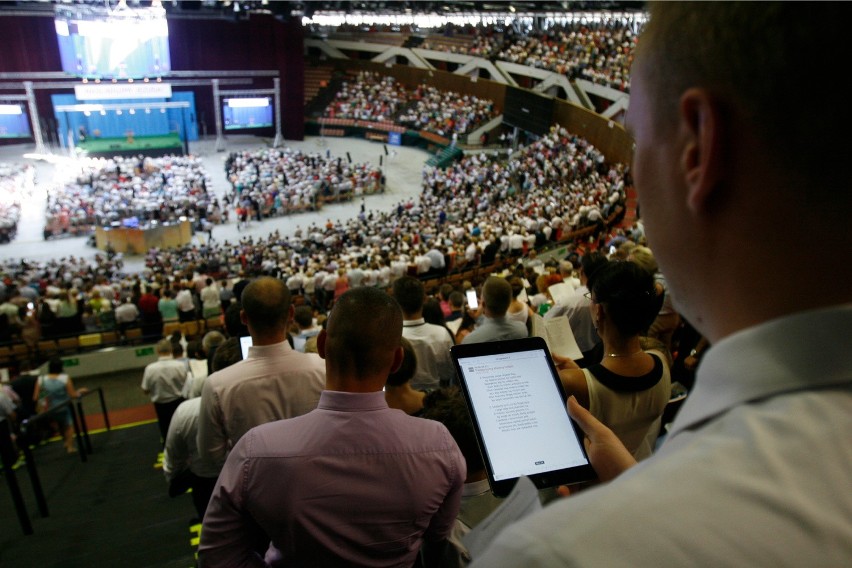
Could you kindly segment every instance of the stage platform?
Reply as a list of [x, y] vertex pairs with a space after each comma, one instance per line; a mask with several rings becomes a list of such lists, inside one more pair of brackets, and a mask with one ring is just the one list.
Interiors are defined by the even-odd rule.
[[91, 137], [82, 142], [78, 143], [77, 148], [89, 156], [98, 157], [129, 156], [143, 155], [153, 157], [172, 154], [179, 155], [184, 155], [184, 145], [177, 133], [157, 136], [143, 136], [116, 138], [97, 138]]
[[144, 255], [151, 247], [164, 248], [179, 247], [189, 243], [193, 235], [190, 221], [182, 221], [177, 223], [159, 225], [142, 229], [121, 227], [110, 228], [100, 227], [96, 228], [96, 247], [101, 250], [107, 250], [107, 244], [111, 247], [113, 251], [133, 255]]

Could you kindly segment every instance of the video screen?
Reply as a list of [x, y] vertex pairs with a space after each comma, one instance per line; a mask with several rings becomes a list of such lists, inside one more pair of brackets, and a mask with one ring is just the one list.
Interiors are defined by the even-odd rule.
[[164, 17], [147, 19], [105, 17], [101, 19], [70, 19], [57, 16], [55, 25], [63, 71], [76, 76], [100, 78], [133, 78], [156, 77], [166, 74], [170, 71], [170, 58], [167, 21]]
[[553, 99], [538, 93], [525, 89], [507, 86], [504, 104], [504, 115], [503, 122], [510, 126], [514, 126], [538, 135], [543, 135], [548, 132], [553, 122]]
[[24, 104], [16, 103], [8, 104], [4, 103], [0, 105], [0, 138], [31, 138], [32, 135], [28, 118], [28, 114], [25, 108]]
[[273, 126], [273, 109], [270, 97], [261, 97], [257, 98], [238, 98], [224, 99], [222, 105], [224, 126], [224, 130], [267, 128]]

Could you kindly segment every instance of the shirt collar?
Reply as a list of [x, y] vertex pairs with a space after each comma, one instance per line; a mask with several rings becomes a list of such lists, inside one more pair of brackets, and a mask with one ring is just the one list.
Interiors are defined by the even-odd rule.
[[293, 350], [286, 339], [282, 342], [274, 344], [261, 346], [255, 345], [250, 345], [248, 353], [248, 357], [259, 356], [264, 356], [262, 357], [270, 356], [280, 351], [285, 353], [294, 351]]
[[852, 325], [852, 303], [838, 306], [803, 312], [769, 321], [726, 337], [708, 350], [697, 372], [694, 390], [688, 396], [671, 429], [671, 436], [702, 423], [738, 405], [792, 391], [837, 386], [852, 383], [852, 358], [849, 354], [849, 343], [842, 337], [847, 337]]
[[403, 327], [410, 327], [424, 324], [425, 323], [425, 319], [421, 317], [422, 318], [411, 320], [403, 320]]
[[365, 393], [355, 393], [339, 391], [323, 390], [321, 393], [319, 402], [317, 408], [328, 410], [341, 411], [359, 411], [380, 410], [389, 408], [385, 399], [384, 391], [380, 391]]

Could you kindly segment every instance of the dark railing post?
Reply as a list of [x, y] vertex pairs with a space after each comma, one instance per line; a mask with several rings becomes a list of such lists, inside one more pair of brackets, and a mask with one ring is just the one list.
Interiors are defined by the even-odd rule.
[[89, 454], [93, 453], [92, 447], [82, 403], [82, 397], [77, 397], [76, 404], [77, 415], [80, 420], [80, 424], [82, 432], [83, 440], [85, 444], [85, 451]]
[[104, 395], [102, 386], [97, 389], [99, 397], [102, 413], [104, 419], [105, 425], [107, 430], [111, 430], [111, 427], [107, 411]]
[[0, 461], [2, 461], [4, 473], [22, 530], [25, 535], [32, 535], [34, 531], [21, 493], [13, 467], [14, 467], [16, 453], [11, 438], [10, 425], [5, 418], [0, 421]]
[[21, 424], [21, 435], [23, 442], [20, 446], [24, 456], [25, 462], [40, 513], [44, 517], [49, 517], [49, 511], [35, 463], [34, 457], [29, 446], [30, 428], [31, 423], [29, 419], [25, 419]]
[[84, 464], [88, 460], [85, 446], [81, 432], [80, 421], [75, 407], [70, 400], [66, 402], [70, 409], [72, 416], [72, 423], [74, 430], [77, 447], [81, 460]]

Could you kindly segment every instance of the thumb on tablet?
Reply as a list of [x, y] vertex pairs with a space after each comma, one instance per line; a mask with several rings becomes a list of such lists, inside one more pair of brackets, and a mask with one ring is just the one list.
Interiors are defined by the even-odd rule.
[[601, 481], [610, 481], [634, 465], [636, 461], [630, 453], [614, 433], [578, 403], [575, 397], [571, 396], [568, 400], [568, 413], [586, 434], [585, 445], [591, 463]]

